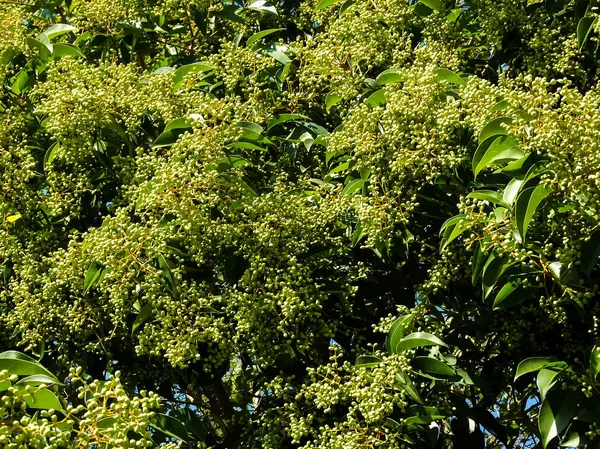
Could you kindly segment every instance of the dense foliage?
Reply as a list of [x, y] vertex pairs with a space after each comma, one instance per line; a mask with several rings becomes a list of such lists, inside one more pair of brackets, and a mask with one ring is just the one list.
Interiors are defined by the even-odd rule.
[[165, 447], [297, 449], [599, 447], [600, 298], [600, 133], [599, 12], [596, 0], [284, 0], [272, 3], [265, 0], [0, 0], [0, 349], [0, 445], [7, 448], [86, 448]]

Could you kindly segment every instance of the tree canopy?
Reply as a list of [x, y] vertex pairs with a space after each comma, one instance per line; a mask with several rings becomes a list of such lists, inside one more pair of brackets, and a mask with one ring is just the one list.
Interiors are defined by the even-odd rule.
[[598, 1], [591, 0], [0, 0], [0, 351], [0, 446], [8, 448], [117, 448], [138, 447], [239, 449], [439, 449], [600, 447], [600, 301], [600, 72]]

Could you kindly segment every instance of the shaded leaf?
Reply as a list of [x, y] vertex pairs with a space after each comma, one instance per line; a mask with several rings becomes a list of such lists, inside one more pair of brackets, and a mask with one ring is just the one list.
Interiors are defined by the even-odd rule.
[[397, 381], [396, 386], [401, 388], [414, 400], [419, 404], [423, 405], [424, 401], [423, 400], [411, 379], [406, 373], [402, 372], [398, 372], [395, 376]]
[[427, 356], [421, 356], [413, 358], [413, 364], [415, 368], [429, 374], [444, 376], [453, 376], [457, 373], [450, 367], [446, 364], [435, 358]]
[[542, 405], [538, 418], [538, 423], [542, 439], [542, 443], [544, 448], [567, 427], [575, 416], [578, 410], [577, 408], [578, 396], [574, 391], [568, 391], [557, 390], [549, 393]]
[[84, 280], [84, 292], [88, 292], [91, 289], [98, 285], [102, 278], [104, 271], [104, 266], [100, 262], [96, 261], [92, 261], [86, 273]]
[[528, 188], [522, 191], [517, 198], [515, 206], [515, 218], [517, 229], [523, 241], [525, 241], [525, 238], [528, 227], [538, 207], [548, 193], [549, 193], [553, 190], [542, 185]]
[[592, 27], [595, 21], [595, 17], [584, 17], [579, 20], [577, 27], [577, 34], [578, 46], [580, 51], [582, 50], [593, 28]]

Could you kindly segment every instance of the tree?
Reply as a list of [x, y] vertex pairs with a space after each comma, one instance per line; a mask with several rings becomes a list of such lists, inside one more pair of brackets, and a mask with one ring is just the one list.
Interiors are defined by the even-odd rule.
[[0, 330], [0, 441], [6, 448], [87, 447], [328, 448], [439, 448], [598, 447], [599, 304], [600, 122], [598, 7], [596, 0], [248, 1], [28, 0], [0, 3]]

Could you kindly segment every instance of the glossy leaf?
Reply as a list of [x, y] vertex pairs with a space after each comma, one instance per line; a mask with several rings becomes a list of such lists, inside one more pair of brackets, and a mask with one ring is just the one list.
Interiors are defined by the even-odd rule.
[[498, 191], [484, 190], [479, 190], [471, 193], [466, 198], [471, 198], [488, 201], [490, 203], [510, 208], [510, 205], [506, 203], [503, 199], [502, 195]]
[[544, 448], [565, 429], [576, 415], [578, 411], [577, 405], [578, 397], [576, 393], [572, 391], [567, 391], [557, 390], [549, 393], [541, 407], [538, 419], [538, 424], [542, 438], [542, 444]]
[[508, 117], [499, 117], [487, 123], [481, 131], [479, 135], [479, 142], [481, 143], [490, 138], [496, 136], [503, 136], [508, 135], [508, 133], [505, 125], [508, 125], [512, 123], [512, 119]]
[[496, 139], [488, 138], [480, 144], [473, 158], [473, 173], [476, 176], [484, 169], [492, 165], [496, 165], [500, 162], [519, 159], [525, 155], [521, 150], [517, 148], [517, 144], [516, 140], [509, 136], [498, 136]]
[[549, 188], [542, 185], [528, 188], [522, 191], [517, 198], [515, 206], [515, 218], [517, 229], [523, 241], [525, 241], [526, 234], [531, 221], [540, 204], [544, 199], [552, 190]]
[[23, 378], [18, 381], [15, 385], [28, 385], [37, 386], [42, 384], [51, 385], [64, 385], [59, 382], [55, 377], [42, 374], [34, 374], [36, 375], [31, 375]]
[[406, 373], [402, 372], [397, 372], [395, 378], [396, 376], [396, 386], [404, 390], [413, 400], [419, 404], [423, 405], [424, 401], [410, 378]]
[[51, 40], [61, 35], [71, 32], [75, 33], [79, 31], [79, 29], [71, 25], [65, 24], [54, 24], [44, 31], [38, 38], [40, 38], [42, 35], [46, 37]]
[[34, 359], [22, 353], [15, 351], [6, 351], [0, 354], [0, 370], [7, 370], [11, 374], [15, 374], [20, 376], [43, 375], [53, 379], [57, 382], [56, 377], [51, 373], [42, 365]]
[[[447, 69], [437, 69], [437, 73], [438, 79], [447, 81], [453, 84], [464, 86], [468, 85], [467, 84], [466, 80], [454, 72]], [[422, 0], [421, 3], [425, 3]], [[436, 9], [435, 7], [431, 9]]]
[[583, 242], [581, 249], [581, 269], [586, 278], [589, 278], [593, 269], [596, 265], [598, 261], [598, 257], [600, 256], [600, 231], [595, 231], [590, 237], [587, 241]]
[[175, 119], [167, 124], [164, 130], [158, 137], [151, 147], [156, 148], [169, 147], [176, 143], [180, 136], [186, 132], [189, 132], [193, 130], [193, 127], [184, 119]]
[[131, 331], [132, 335], [153, 315], [154, 311], [153, 305], [149, 302], [144, 305], [138, 314], [132, 326], [132, 330]]
[[384, 361], [380, 358], [375, 356], [364, 355], [362, 356], [357, 357], [355, 364], [355, 366], [363, 368], [367, 368], [376, 366], [382, 363]]
[[411, 334], [410, 334], [398, 341], [394, 349], [394, 353], [401, 353], [407, 350], [412, 349], [417, 347], [432, 346], [447, 346], [442, 340], [435, 336], [431, 334], [424, 332], [416, 332]]
[[270, 2], [265, 0], [257, 0], [247, 6], [248, 9], [252, 9], [257, 11], [264, 12], [271, 14], [276, 15], [278, 14], [277, 10], [274, 5]]
[[315, 8], [315, 11], [319, 11], [320, 10], [328, 7], [338, 2], [340, 0], [321, 0], [317, 5]]
[[552, 363], [552, 359], [548, 357], [532, 357], [524, 360], [520, 362], [517, 368], [514, 380], [515, 380], [524, 375], [533, 372], [537, 372], [549, 364]]
[[249, 37], [246, 43], [246, 47], [251, 47], [254, 43], [263, 38], [269, 35], [285, 29], [286, 28], [272, 28], [274, 29], [269, 29], [260, 31], [256, 33]]
[[376, 78], [376, 82], [381, 85], [403, 82], [404, 80], [403, 72], [399, 69], [393, 68], [385, 70], [379, 74]]
[[504, 285], [496, 295], [493, 306], [494, 310], [503, 310], [520, 304], [535, 293], [536, 289], [523, 287], [520, 279], [513, 280]]
[[386, 338], [386, 347], [389, 353], [393, 353], [398, 343], [404, 336], [406, 332], [410, 327], [414, 318], [413, 314], [408, 314], [400, 317], [393, 323], [390, 329]]
[[85, 59], [85, 54], [77, 47], [73, 45], [60, 43], [53, 44], [52, 57], [63, 57], [67, 56], [76, 57], [84, 57]]
[[453, 376], [457, 373], [450, 367], [446, 364], [435, 358], [427, 356], [421, 356], [413, 358], [413, 366], [417, 369], [423, 371], [424, 373], [441, 376]]
[[215, 69], [215, 66], [207, 62], [197, 62], [182, 66], [175, 70], [173, 78], [173, 85], [175, 90], [177, 90], [186, 77], [191, 74], [209, 72]]
[[367, 97], [364, 101], [364, 103], [372, 107], [377, 107], [385, 105], [387, 101], [385, 95], [385, 93], [383, 89], [381, 89], [376, 91]]
[[46, 389], [38, 389], [29, 394], [23, 394], [23, 399], [26, 403], [28, 408], [49, 410], [50, 409], [58, 410], [62, 410], [62, 405], [55, 394], [51, 391]]
[[580, 51], [582, 50], [591, 33], [595, 21], [595, 17], [584, 17], [579, 20], [577, 27], [577, 34], [578, 46]]
[[84, 279], [84, 292], [88, 293], [87, 292], [98, 285], [102, 278], [104, 271], [104, 266], [100, 262], [96, 261], [92, 261], [87, 270], [86, 275]]
[[442, 11], [443, 9], [443, 0], [419, 0], [419, 4], [420, 3], [430, 8], [435, 11]]
[[188, 432], [185, 426], [177, 419], [171, 416], [164, 414], [156, 414], [156, 421], [153, 427], [170, 436], [177, 439], [187, 443], [189, 438]]
[[543, 401], [550, 390], [556, 383], [560, 377], [560, 375], [566, 367], [566, 363], [553, 363], [548, 365], [547, 365], [538, 372], [536, 379], [536, 383], [540, 393], [540, 397], [542, 401]]

